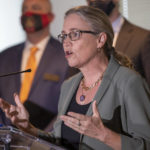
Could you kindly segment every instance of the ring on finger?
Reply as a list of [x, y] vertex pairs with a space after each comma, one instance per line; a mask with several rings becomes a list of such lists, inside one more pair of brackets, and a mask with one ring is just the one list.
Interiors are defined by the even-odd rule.
[[81, 126], [80, 120], [78, 120], [78, 126]]

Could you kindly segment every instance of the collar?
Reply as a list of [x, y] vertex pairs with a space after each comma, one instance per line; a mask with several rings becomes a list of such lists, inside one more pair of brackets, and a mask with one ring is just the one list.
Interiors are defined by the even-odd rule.
[[124, 18], [120, 15], [112, 24], [112, 26], [114, 33], [119, 33], [120, 30], [124, 22]]
[[25, 49], [29, 49], [34, 46], [38, 47], [40, 51], [41, 48], [42, 50], [44, 46], [45, 47], [47, 44], [50, 38], [50, 35], [49, 35], [35, 45], [28, 40], [26, 41], [25, 45]]

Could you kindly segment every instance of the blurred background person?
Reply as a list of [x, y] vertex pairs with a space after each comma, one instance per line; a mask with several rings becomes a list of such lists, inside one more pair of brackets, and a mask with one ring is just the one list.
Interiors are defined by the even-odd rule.
[[[14, 104], [12, 97], [13, 93], [17, 92], [20, 96], [21, 101], [29, 112], [30, 116], [30, 121], [37, 127], [44, 129], [48, 126], [57, 113], [57, 108], [59, 95], [60, 91], [60, 87], [62, 83], [68, 76], [72, 75], [74, 70], [69, 68], [64, 54], [62, 46], [59, 41], [58, 41], [52, 37], [49, 31], [50, 25], [54, 18], [51, 4], [49, 0], [23, 0], [22, 10], [21, 23], [24, 30], [26, 34], [26, 41], [5, 50], [0, 54], [0, 74], [5, 74], [31, 68], [32, 72], [30, 73], [21, 74], [9, 77], [0, 78], [0, 96], [5, 99], [7, 99], [10, 103]], [[5, 119], [5, 118], [1, 112], [0, 122], [3, 124], [9, 125], [9, 121]]]
[[119, 4], [120, 0], [87, 0], [88, 5], [94, 7], [101, 9], [109, 16], [109, 20], [111, 21], [114, 33], [115, 37], [114, 35], [113, 45], [116, 49], [116, 50], [121, 52], [125, 54], [130, 57], [133, 62], [135, 68], [147, 81], [150, 87], [150, 31], [146, 30], [131, 23], [126, 19], [123, 17], [119, 11]]

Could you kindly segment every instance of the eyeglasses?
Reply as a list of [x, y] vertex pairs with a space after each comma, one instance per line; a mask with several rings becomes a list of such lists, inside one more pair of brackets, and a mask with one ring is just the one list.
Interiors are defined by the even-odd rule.
[[71, 41], [75, 41], [80, 39], [82, 33], [86, 33], [95, 35], [98, 34], [98, 33], [91, 31], [75, 30], [71, 31], [70, 33], [66, 34], [63, 33], [58, 35], [58, 39], [62, 44], [67, 37], [68, 36], [69, 37]]

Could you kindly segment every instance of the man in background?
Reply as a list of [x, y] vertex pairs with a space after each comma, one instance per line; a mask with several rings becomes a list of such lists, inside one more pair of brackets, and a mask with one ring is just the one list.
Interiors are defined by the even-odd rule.
[[117, 51], [119, 51], [125, 54], [130, 57], [133, 62], [136, 71], [137, 71], [146, 79], [150, 87], [150, 33], [149, 31], [132, 24], [121, 15], [119, 11], [119, 0], [87, 0], [88, 5], [94, 7], [101, 9], [108, 15], [114, 31], [114, 38], [113, 45]]
[[[60, 91], [60, 87], [63, 81], [69, 76], [75, 73], [74, 70], [69, 69], [67, 62], [65, 58], [62, 46], [57, 40], [52, 37], [49, 31], [50, 25], [54, 18], [54, 14], [52, 12], [52, 8], [51, 4], [49, 0], [23, 0], [22, 10], [21, 23], [24, 30], [26, 34], [26, 41], [23, 43], [14, 46], [7, 49], [0, 54], [0, 74], [5, 74], [22, 70], [31, 69], [32, 71], [31, 73], [27, 73], [10, 76], [4, 78], [0, 78], [0, 97], [10, 101], [8, 102], [14, 104], [13, 95], [15, 92], [19, 93], [21, 101], [22, 101], [29, 112], [30, 116], [30, 121], [37, 127], [44, 129], [46, 128], [57, 114], [57, 107]], [[6, 118], [3, 115], [1, 109], [0, 119], [2, 124], [8, 125], [9, 121], [4, 119]]]

